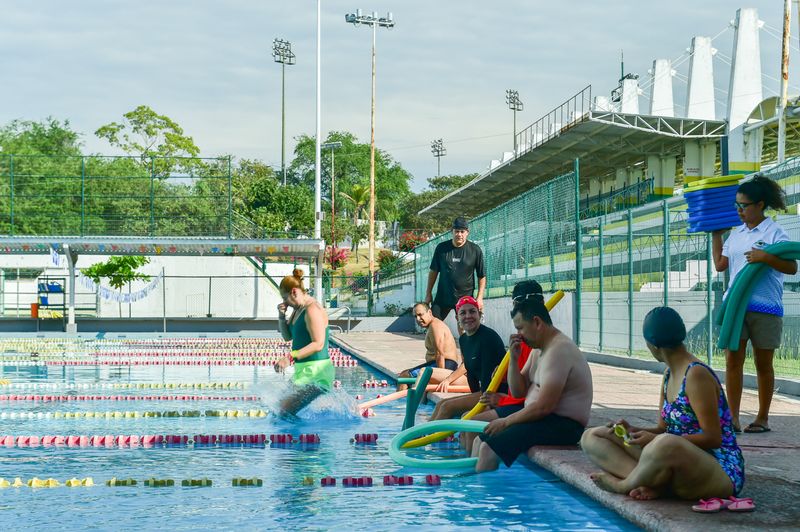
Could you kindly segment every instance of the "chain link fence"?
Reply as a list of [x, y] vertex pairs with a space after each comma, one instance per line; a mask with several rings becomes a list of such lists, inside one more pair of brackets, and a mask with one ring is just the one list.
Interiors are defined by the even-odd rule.
[[[728, 282], [727, 275], [713, 270], [710, 234], [688, 234], [686, 203], [680, 196], [635, 207], [627, 206], [640, 199], [645, 182], [615, 194], [613, 200], [616, 210], [580, 202], [576, 186], [577, 172], [557, 177], [470, 221], [470, 239], [483, 248], [487, 278], [487, 298], [507, 297], [516, 282], [535, 278], [549, 293], [559, 289], [572, 292], [575, 339], [582, 348], [645, 358], [650, 357], [641, 334], [642, 321], [647, 312], [655, 306], [668, 305], [678, 310], [686, 322], [688, 334], [687, 343], [692, 352], [710, 361], [714, 367], [724, 368], [724, 353], [716, 348], [717, 333], [713, 318]], [[783, 344], [775, 355], [775, 373], [787, 377], [800, 377], [800, 277], [788, 275], [785, 279]], [[796, 158], [763, 173], [777, 180], [786, 191], [791, 207], [790, 214], [777, 214], [776, 219], [794, 241], [800, 241], [800, 221], [795, 204], [800, 203], [800, 158]], [[437, 244], [452, 237], [445, 233], [416, 248], [416, 299], [423, 299], [431, 258]], [[748, 353], [747, 370], [754, 372], [752, 355]], [[628, 198], [625, 194], [637, 194], [639, 198]], [[576, 216], [576, 205], [580, 206], [580, 217]]]

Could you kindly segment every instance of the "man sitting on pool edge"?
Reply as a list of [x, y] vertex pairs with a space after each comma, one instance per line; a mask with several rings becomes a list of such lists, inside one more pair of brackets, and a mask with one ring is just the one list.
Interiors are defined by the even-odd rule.
[[[444, 322], [433, 315], [430, 306], [426, 303], [417, 303], [413, 308], [413, 312], [418, 325], [427, 331], [425, 339], [426, 362], [413, 368], [402, 371], [398, 376], [402, 378], [418, 377], [424, 367], [434, 367], [429, 384], [437, 384], [441, 382], [458, 368], [460, 359], [456, 347], [455, 341], [450, 330]], [[450, 384], [457, 385], [467, 385], [466, 379], [461, 377]], [[398, 384], [398, 391], [406, 389], [408, 386], [404, 384]]]
[[[527, 295], [514, 305], [511, 314], [517, 333], [510, 337], [510, 360], [507, 377], [510, 391], [515, 396], [526, 396], [524, 408], [512, 414], [490, 422], [473, 445], [472, 455], [478, 457], [476, 473], [498, 469], [500, 459], [509, 467], [517, 457], [535, 445], [574, 445], [578, 443], [589, 420], [593, 394], [591, 373], [587, 361], [575, 343], [554, 326], [541, 292]], [[522, 341], [541, 351], [530, 357], [521, 371], [518, 367]]]

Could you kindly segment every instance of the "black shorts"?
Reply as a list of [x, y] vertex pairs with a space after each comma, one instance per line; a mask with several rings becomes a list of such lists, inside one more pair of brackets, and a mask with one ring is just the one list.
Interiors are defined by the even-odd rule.
[[478, 436], [499, 456], [506, 466], [510, 467], [519, 455], [526, 452], [531, 447], [537, 445], [577, 445], [585, 429], [583, 425], [573, 419], [553, 414], [551, 414], [543, 418], [532, 422], [512, 425], [498, 434], [491, 436], [482, 433]]
[[521, 410], [524, 408], [524, 403], [517, 403], [519, 404], [506, 405], [500, 406], [494, 409], [499, 418], [508, 417], [508, 416]]
[[444, 305], [436, 301], [431, 304], [431, 309], [433, 316], [443, 321], [454, 308], [454, 306], [450, 306]]
[[[427, 362], [412, 368], [408, 370], [409, 374], [413, 377], [419, 376], [421, 369], [428, 367], [435, 367], [435, 361], [430, 361], [432, 362]], [[451, 359], [445, 359], [445, 369], [452, 371], [454, 371], [458, 368], [459, 364]]]

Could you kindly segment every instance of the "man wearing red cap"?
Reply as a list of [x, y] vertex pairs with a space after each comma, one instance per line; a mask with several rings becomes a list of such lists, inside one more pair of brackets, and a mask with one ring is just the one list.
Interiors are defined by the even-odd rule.
[[465, 374], [471, 390], [471, 394], [448, 398], [438, 403], [430, 420], [449, 419], [472, 409], [486, 390], [494, 372], [504, 357], [505, 349], [503, 341], [495, 331], [481, 323], [482, 313], [479, 309], [477, 300], [471, 296], [464, 296], [455, 304], [456, 314], [460, 328], [464, 331], [459, 340], [463, 361], [455, 371], [441, 382], [437, 391], [447, 392], [450, 384]]
[[[460, 298], [466, 295], [473, 296], [475, 289], [475, 276], [478, 284], [476, 299], [479, 310], [483, 311], [483, 299], [486, 283], [483, 255], [481, 248], [475, 243], [468, 241], [469, 230], [467, 220], [461, 216], [454, 220], [452, 228], [452, 239], [438, 244], [434, 252], [430, 266], [425, 302], [431, 305], [433, 315], [440, 319], [444, 320]], [[435, 298], [433, 296], [433, 289], [438, 277], [438, 285]]]

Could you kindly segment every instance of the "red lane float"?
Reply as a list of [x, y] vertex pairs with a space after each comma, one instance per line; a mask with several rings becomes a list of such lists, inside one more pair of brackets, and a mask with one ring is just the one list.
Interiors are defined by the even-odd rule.
[[181, 447], [211, 445], [225, 446], [236, 445], [247, 445], [265, 446], [268, 437], [264, 434], [251, 434], [241, 435], [226, 434], [224, 435], [161, 435], [70, 435], [65, 437], [60, 435], [30, 436], [26, 435], [16, 436], [0, 436], [0, 446], [11, 447], [54, 447], [83, 448], [87, 447], [102, 448], [167, 447]]
[[193, 395], [143, 395], [139, 396], [129, 395], [110, 395], [106, 396], [96, 395], [16, 395], [0, 394], [0, 401], [32, 401], [55, 402], [88, 401], [257, 401], [261, 398], [255, 395], [247, 396], [215, 396]]

